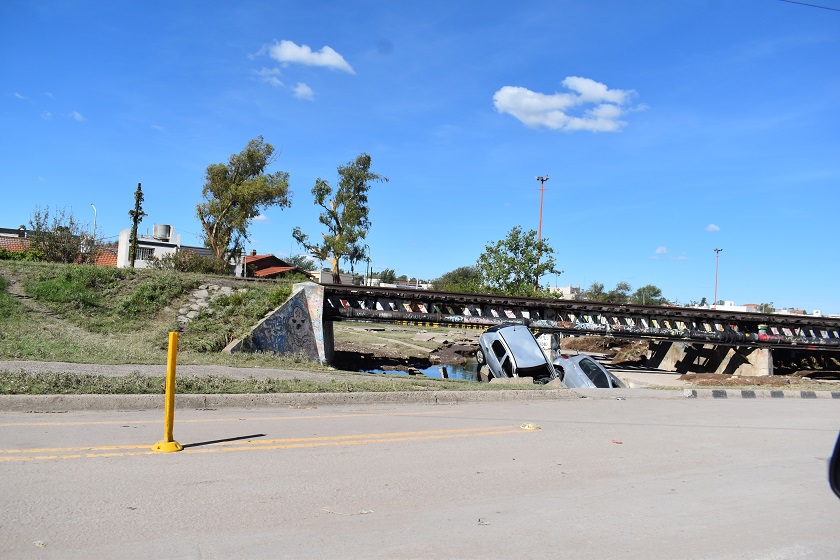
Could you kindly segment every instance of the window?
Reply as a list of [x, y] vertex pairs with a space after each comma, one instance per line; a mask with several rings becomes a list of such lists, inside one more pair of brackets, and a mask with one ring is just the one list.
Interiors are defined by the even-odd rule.
[[136, 255], [136, 259], [141, 260], [146, 260], [149, 258], [154, 256], [154, 248], [138, 247]]
[[584, 359], [579, 362], [580, 367], [597, 388], [609, 388], [609, 383], [604, 373], [598, 365], [588, 359]]
[[505, 348], [499, 340], [495, 340], [492, 344], [492, 348], [496, 356], [500, 361], [506, 352]]

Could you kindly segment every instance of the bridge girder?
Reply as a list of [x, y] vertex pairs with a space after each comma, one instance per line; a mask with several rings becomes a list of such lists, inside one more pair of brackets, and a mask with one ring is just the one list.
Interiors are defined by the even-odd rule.
[[421, 322], [454, 325], [490, 326], [501, 323], [519, 323], [541, 332], [560, 332], [565, 334], [610, 336], [629, 338], [681, 340], [695, 343], [753, 347], [793, 347], [840, 351], [840, 320], [832, 318], [751, 313], [676, 307], [624, 305], [571, 300], [543, 299], [340, 285], [324, 285], [324, 321], [363, 320], [390, 322]]

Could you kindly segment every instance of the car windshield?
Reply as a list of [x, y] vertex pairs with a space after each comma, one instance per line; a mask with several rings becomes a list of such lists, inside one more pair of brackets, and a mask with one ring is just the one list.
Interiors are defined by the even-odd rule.
[[584, 358], [580, 360], [579, 365], [581, 369], [586, 374], [596, 387], [601, 388], [608, 388], [610, 387], [608, 379], [601, 368], [589, 358]]
[[499, 331], [500, 336], [505, 340], [513, 355], [518, 369], [526, 369], [541, 365], [545, 365], [546, 361], [545, 356], [531, 334], [526, 327], [511, 327]]

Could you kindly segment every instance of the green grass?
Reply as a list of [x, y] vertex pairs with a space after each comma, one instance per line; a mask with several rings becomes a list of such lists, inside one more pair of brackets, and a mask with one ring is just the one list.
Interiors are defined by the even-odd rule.
[[[137, 270], [101, 267], [17, 261], [0, 261], [0, 359], [112, 364], [165, 364], [169, 332], [178, 330], [178, 309], [186, 302], [191, 291], [203, 283], [230, 282], [232, 278], [141, 269]], [[318, 365], [295, 358], [269, 355], [224, 355], [219, 352], [228, 342], [242, 335], [266, 313], [285, 301], [292, 289], [290, 283], [249, 283], [241, 285], [246, 290], [215, 302], [197, 318], [179, 338], [179, 362], [186, 364], [214, 364], [244, 367], [271, 367], [289, 369], [325, 369]], [[14, 284], [15, 292], [29, 298], [22, 302], [8, 293]]]
[[9, 319], [15, 315], [18, 312], [20, 304], [8, 292], [8, 281], [0, 276], [0, 321]]
[[246, 292], [238, 291], [230, 295], [220, 295], [212, 300], [209, 307], [201, 312], [190, 324], [187, 332], [180, 345], [186, 351], [201, 352], [219, 352], [229, 343], [240, 336], [261, 319], [270, 311], [285, 302], [291, 294], [292, 284], [282, 284], [278, 285], [255, 285]]
[[[177, 378], [175, 391], [179, 394], [252, 394], [275, 393], [335, 393], [452, 390], [500, 390], [512, 388], [501, 385], [491, 385], [455, 380], [446, 381], [430, 379], [389, 376], [378, 379], [347, 374], [346, 379], [311, 380], [260, 378], [237, 379], [221, 376], [185, 376]], [[90, 394], [163, 394], [165, 385], [163, 376], [147, 376], [136, 373], [124, 376], [107, 376], [87, 374], [55, 373], [40, 373], [0, 371], [0, 395]], [[534, 385], [533, 389], [543, 388]]]

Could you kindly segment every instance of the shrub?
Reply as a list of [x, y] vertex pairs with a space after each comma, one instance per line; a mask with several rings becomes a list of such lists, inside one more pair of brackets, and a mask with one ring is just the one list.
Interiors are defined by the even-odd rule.
[[180, 252], [167, 254], [160, 258], [155, 257], [151, 257], [146, 260], [148, 267], [157, 270], [205, 274], [227, 275], [229, 272], [227, 264], [210, 257], [200, 255], [191, 251], [182, 251]]

